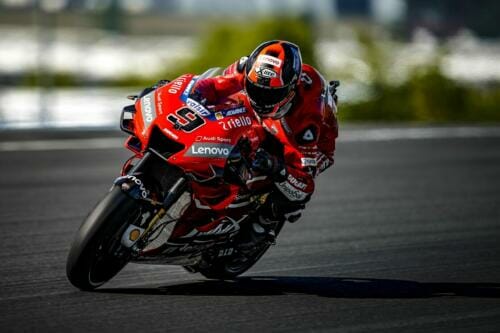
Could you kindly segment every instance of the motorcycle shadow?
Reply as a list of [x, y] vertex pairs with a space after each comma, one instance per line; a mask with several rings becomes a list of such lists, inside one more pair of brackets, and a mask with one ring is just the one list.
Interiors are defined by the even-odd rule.
[[500, 283], [424, 283], [406, 280], [341, 277], [278, 276], [250, 276], [242, 277], [232, 280], [214, 280], [196, 281], [187, 283], [148, 288], [119, 288], [99, 289], [98, 292], [107, 293], [154, 295], [230, 296], [264, 296], [298, 294], [315, 295], [322, 297], [341, 298], [425, 298], [447, 296], [457, 296], [491, 298], [500, 298]]

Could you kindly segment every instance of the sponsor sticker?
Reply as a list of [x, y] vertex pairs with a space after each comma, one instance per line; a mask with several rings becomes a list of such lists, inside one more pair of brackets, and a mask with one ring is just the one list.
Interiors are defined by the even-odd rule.
[[172, 94], [176, 94], [180, 91], [187, 80], [187, 77], [185, 76], [181, 76], [173, 81], [169, 84], [168, 93]]
[[230, 116], [239, 115], [247, 112], [246, 108], [242, 106], [243, 107], [239, 107], [232, 109], [222, 111], [224, 116]]
[[197, 142], [190, 146], [189, 150], [186, 152], [185, 156], [194, 157], [219, 158], [224, 158], [228, 157], [233, 147], [232, 145], [219, 143]]
[[243, 114], [247, 112], [246, 108], [244, 106], [240, 106], [238, 107], [225, 110], [221, 110], [216, 112], [211, 112], [209, 115], [205, 116], [208, 120], [217, 121], [217, 120], [221, 120], [226, 117], [234, 116]]
[[187, 86], [185, 90], [183, 92], [181, 96], [181, 100], [185, 102], [189, 97], [190, 93], [198, 79], [198, 76], [195, 76], [190, 82]]
[[157, 113], [160, 117], [163, 113], [163, 108], [162, 95], [162, 91], [159, 89], [157, 93], [156, 103], [157, 109]]
[[322, 154], [317, 158], [317, 162], [318, 168], [320, 171], [321, 172], [328, 168], [332, 163], [328, 158], [326, 155]]
[[202, 104], [195, 100], [191, 98], [187, 98], [186, 102], [185, 102], [188, 107], [192, 110], [205, 117], [210, 116], [212, 113], [207, 109]]
[[145, 128], [149, 127], [156, 117], [155, 95], [155, 91], [152, 91], [146, 95], [141, 98], [141, 107], [144, 126]]
[[259, 55], [257, 58], [257, 62], [262, 63], [263, 63], [278, 67], [281, 67], [282, 63], [282, 61], [278, 58], [272, 56], [266, 55]]
[[317, 162], [315, 158], [301, 158], [301, 163], [303, 167], [315, 167], [317, 166]]
[[223, 221], [214, 228], [210, 230], [203, 232], [200, 231], [196, 236], [200, 236], [219, 235], [237, 232], [240, 229], [239, 222], [243, 221], [247, 216], [248, 215], [244, 215], [241, 219], [237, 221], [234, 219], [227, 216]]
[[236, 118], [229, 118], [226, 120], [221, 121], [217, 122], [222, 126], [223, 130], [228, 131], [237, 128], [247, 126], [251, 126], [252, 122], [252, 119], [248, 116], [240, 116]]
[[287, 179], [289, 183], [293, 185], [295, 187], [299, 189], [304, 190], [307, 186], [308, 185], [304, 183], [295, 178], [293, 175], [289, 174]]
[[278, 77], [278, 75], [274, 70], [264, 67], [257, 67], [255, 71], [258, 76], [264, 78], [268, 78], [270, 79]]
[[133, 225], [129, 225], [129, 226], [122, 235], [121, 242], [122, 245], [128, 248], [132, 247], [136, 242], [138, 238], [142, 235], [145, 230], [145, 229], [136, 226], [132, 224]]
[[230, 144], [232, 140], [230, 139], [232, 138], [228, 138], [216, 136], [197, 136], [195, 140], [195, 141], [200, 142], [215, 142], [226, 143]]
[[304, 134], [302, 138], [303, 138], [303, 140], [307, 142], [308, 141], [313, 141], [314, 139], [314, 135], [312, 131], [311, 130], [307, 130]]
[[296, 139], [297, 143], [302, 144], [310, 144], [314, 143], [317, 139], [317, 129], [316, 127], [311, 125], [305, 129], [296, 136]]
[[301, 201], [306, 199], [307, 195], [308, 194], [294, 187], [287, 181], [285, 181], [281, 183], [275, 183], [277, 187], [286, 197], [292, 201]]
[[[149, 195], [150, 192], [146, 188], [144, 184], [140, 179], [136, 177], [131, 175], [126, 175], [128, 176], [122, 176], [117, 178], [114, 182], [115, 185], [121, 185], [123, 189], [127, 191], [131, 189], [134, 184], [138, 186], [140, 194], [142, 198], [147, 199]], [[127, 181], [127, 180], [131, 182], [127, 182]]]

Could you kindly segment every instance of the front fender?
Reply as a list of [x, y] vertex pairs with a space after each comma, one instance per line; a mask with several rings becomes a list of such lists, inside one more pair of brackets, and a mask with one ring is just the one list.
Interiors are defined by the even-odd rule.
[[134, 199], [139, 200], [145, 200], [149, 199], [150, 193], [151, 193], [146, 187], [143, 181], [137, 177], [132, 175], [127, 175], [116, 178], [113, 185], [120, 186], [121, 190]]

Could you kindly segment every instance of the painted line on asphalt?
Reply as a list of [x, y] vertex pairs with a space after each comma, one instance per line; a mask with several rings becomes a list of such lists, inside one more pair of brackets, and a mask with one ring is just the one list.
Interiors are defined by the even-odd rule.
[[[382, 141], [434, 139], [461, 138], [500, 137], [500, 127], [425, 127], [421, 128], [377, 128], [340, 130], [339, 142], [359, 142]], [[40, 151], [63, 150], [82, 150], [105, 149], [118, 149], [122, 148], [125, 141], [125, 138], [91, 138], [87, 139], [73, 139], [39, 140], [11, 141], [0, 142], [0, 151], [6, 152], [11, 151]]]
[[123, 147], [125, 139], [121, 138], [91, 138], [87, 139], [44, 140], [22, 141], [10, 141], [0, 142], [0, 151], [6, 152], [11, 151], [40, 151], [63, 150], [81, 150], [104, 149], [117, 149]]
[[456, 138], [470, 138], [493, 137], [500, 137], [500, 127], [423, 127], [421, 128], [385, 128], [355, 129], [344, 132], [340, 129], [339, 141], [344, 142], [386, 141], [399, 140], [439, 139]]

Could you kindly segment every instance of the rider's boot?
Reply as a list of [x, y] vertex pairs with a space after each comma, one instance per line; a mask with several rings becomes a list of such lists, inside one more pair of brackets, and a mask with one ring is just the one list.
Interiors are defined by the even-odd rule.
[[239, 243], [240, 249], [244, 251], [247, 250], [252, 250], [264, 244], [274, 245], [276, 237], [275, 228], [279, 222], [269, 220], [261, 216], [255, 218], [249, 223], [242, 227], [246, 229], [240, 234], [242, 238]]
[[254, 222], [254, 229], [259, 229], [265, 238], [265, 240], [269, 243], [273, 245], [275, 244], [276, 235], [275, 231], [279, 223], [279, 221], [265, 217], [261, 215], [258, 219], [258, 222]]

